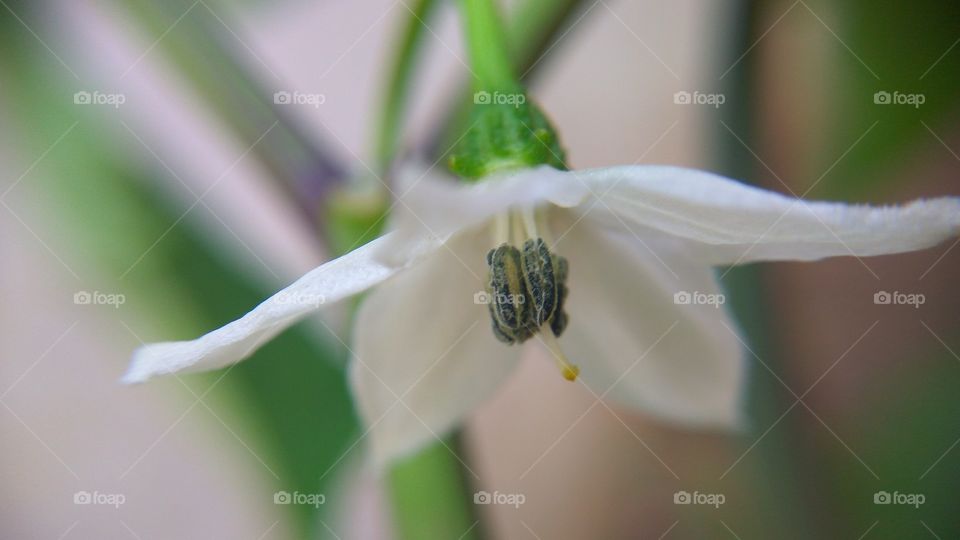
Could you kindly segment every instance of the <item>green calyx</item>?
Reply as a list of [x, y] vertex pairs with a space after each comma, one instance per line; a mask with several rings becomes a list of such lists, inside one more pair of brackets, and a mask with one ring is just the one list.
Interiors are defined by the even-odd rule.
[[545, 165], [566, 170], [565, 155], [555, 131], [549, 121], [537, 106], [528, 100], [526, 94], [518, 90], [513, 92], [495, 92], [479, 91], [474, 94], [474, 104], [470, 120], [471, 126], [449, 158], [448, 165], [452, 172], [465, 179], [474, 181], [494, 173]]
[[495, 173], [544, 165], [566, 170], [564, 154], [555, 131], [539, 108], [528, 99], [512, 69], [501, 21], [494, 0], [461, 0], [464, 17], [466, 41], [471, 63], [471, 73], [474, 77], [474, 104], [471, 112], [470, 127], [449, 158], [449, 167], [457, 175], [467, 180], [476, 180]]

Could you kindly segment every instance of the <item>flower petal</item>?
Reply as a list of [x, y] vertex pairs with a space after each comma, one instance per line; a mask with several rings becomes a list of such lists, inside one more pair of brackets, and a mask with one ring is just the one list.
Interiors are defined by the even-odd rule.
[[332, 303], [362, 291], [384, 280], [397, 271], [377, 261], [374, 254], [392, 243], [393, 239], [388, 235], [377, 239], [343, 256], [328, 262], [309, 272], [291, 285], [272, 296], [241, 318], [194, 340], [148, 344], [139, 348], [134, 352], [131, 363], [122, 380], [126, 383], [141, 383], [153, 376], [184, 371], [199, 371], [219, 368], [242, 360], [271, 338], [323, 305]]
[[875, 207], [829, 202], [809, 202], [753, 187], [708, 172], [665, 166], [625, 166], [569, 172], [590, 187], [594, 195], [584, 208], [608, 209], [621, 219], [641, 227], [663, 232], [691, 241], [699, 250], [697, 257], [712, 264], [734, 264], [765, 260], [813, 260], [834, 256], [868, 256], [903, 252], [929, 247], [960, 233], [960, 198], [950, 197], [916, 201], [902, 206]]
[[480, 224], [511, 207], [533, 207], [548, 203], [563, 207], [570, 207], [581, 203], [590, 192], [586, 185], [570, 175], [547, 166], [491, 176], [478, 183], [462, 183], [447, 175], [435, 173], [418, 166], [408, 166], [398, 174], [398, 202], [395, 206], [391, 228], [402, 234], [401, 248], [394, 252], [404, 255], [397, 257], [385, 252], [385, 259], [394, 265], [409, 262], [410, 244], [427, 235], [441, 241], [457, 231]]
[[380, 465], [416, 450], [448, 432], [473, 408], [490, 396], [517, 363], [520, 349], [497, 342], [491, 330], [487, 305], [475, 301], [475, 295], [483, 290], [486, 273], [485, 253], [490, 246], [489, 233], [483, 228], [455, 235], [447, 244], [407, 271], [398, 274], [380, 286], [364, 300], [358, 316], [355, 338], [355, 357], [351, 367], [351, 382], [361, 415], [368, 426], [374, 460]]
[[[721, 306], [704, 304], [707, 298], [721, 299], [720, 292], [711, 269], [705, 265], [691, 261], [681, 253], [657, 247], [655, 255], [638, 245], [636, 239], [625, 234], [613, 234], [585, 220], [569, 229], [556, 245], [556, 252], [569, 259], [569, 295], [566, 306], [570, 324], [560, 339], [560, 345], [573, 363], [580, 363], [582, 380], [598, 395], [607, 395], [624, 404], [672, 421], [709, 427], [737, 427], [741, 420], [741, 401], [745, 380], [745, 363], [734, 325]], [[684, 296], [674, 297], [687, 292], [694, 300], [683, 305]]]

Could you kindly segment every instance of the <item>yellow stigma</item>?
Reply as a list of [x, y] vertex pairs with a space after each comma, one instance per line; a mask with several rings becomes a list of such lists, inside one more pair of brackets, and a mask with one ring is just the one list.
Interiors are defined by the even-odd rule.
[[571, 363], [563, 353], [552, 331], [548, 328], [545, 328], [537, 335], [542, 336], [542, 341], [560, 369], [562, 375], [565, 380], [573, 382], [577, 379], [580, 371], [579, 367]]

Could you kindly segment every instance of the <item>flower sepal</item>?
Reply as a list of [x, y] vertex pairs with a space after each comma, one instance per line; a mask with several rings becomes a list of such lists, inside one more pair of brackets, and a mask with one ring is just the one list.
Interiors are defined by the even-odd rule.
[[555, 130], [540, 109], [520, 90], [509, 92], [498, 91], [492, 92], [482, 90], [475, 93], [470, 122], [471, 126], [449, 158], [448, 165], [451, 171], [465, 180], [476, 181], [491, 174], [534, 167], [545, 164], [561, 170], [567, 170], [564, 153]]

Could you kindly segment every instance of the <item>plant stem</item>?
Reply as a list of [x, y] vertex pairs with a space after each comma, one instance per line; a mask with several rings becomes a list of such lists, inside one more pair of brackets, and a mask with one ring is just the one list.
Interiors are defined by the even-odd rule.
[[[555, 50], [550, 45], [573, 24], [577, 15], [584, 16], [586, 0], [526, 0], [514, 9], [507, 21], [506, 34], [514, 73], [521, 73], [521, 79], [525, 84], [537, 74], [540, 67], [546, 64], [543, 60]], [[462, 133], [467, 123], [472, 102], [468, 88], [464, 88], [449, 107], [443, 119], [427, 138], [428, 154], [434, 158], [439, 158], [441, 153], [448, 151], [451, 145]]]
[[244, 59], [227, 43], [235, 43], [235, 38], [224, 35], [223, 24], [213, 12], [198, 6], [181, 22], [175, 18], [192, 4], [181, 0], [154, 3], [149, 0], [115, 0], [116, 4], [123, 7], [132, 20], [151, 35], [161, 36], [175, 23], [178, 32], [158, 41], [159, 46], [209, 108], [246, 144], [251, 144], [263, 135], [270, 125], [276, 126], [260, 143], [252, 146], [251, 151], [271, 173], [270, 177], [312, 228], [317, 226], [317, 206], [327, 189], [339, 183], [344, 176], [346, 168], [323, 141], [311, 136], [298, 117], [273, 104], [271, 92]]
[[410, 16], [405, 23], [396, 46], [397, 52], [385, 86], [384, 100], [375, 132], [375, 154], [380, 175], [387, 170], [397, 151], [400, 130], [409, 93], [411, 77], [416, 65], [417, 56], [427, 22], [438, 3], [436, 0], [417, 0], [409, 6]]
[[474, 76], [474, 89], [490, 91], [497, 90], [513, 90], [519, 87], [510, 61], [502, 22], [492, 0], [462, 0], [463, 13], [468, 51], [470, 56], [471, 70]]
[[460, 461], [454, 453], [459, 451], [456, 436], [451, 436], [425, 449], [411, 458], [393, 466], [388, 475], [390, 497], [393, 505], [394, 533], [399, 540], [446, 540], [453, 539], [478, 540], [482, 537], [480, 524], [475, 516], [467, 478]]

